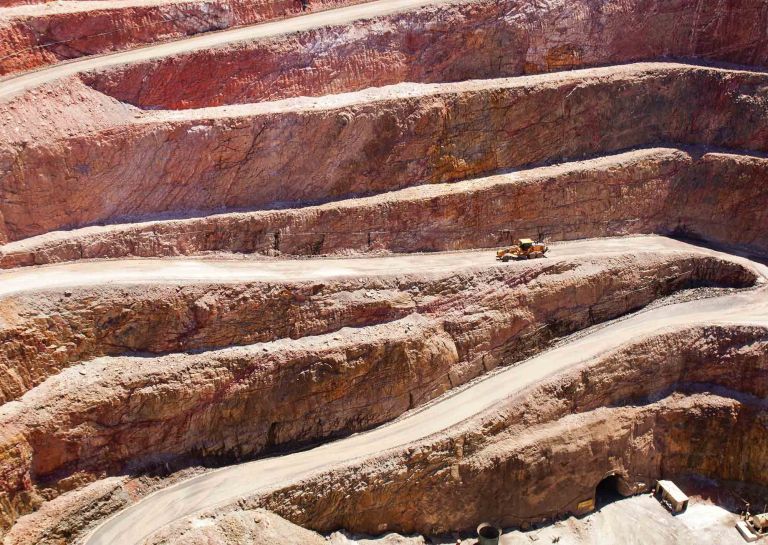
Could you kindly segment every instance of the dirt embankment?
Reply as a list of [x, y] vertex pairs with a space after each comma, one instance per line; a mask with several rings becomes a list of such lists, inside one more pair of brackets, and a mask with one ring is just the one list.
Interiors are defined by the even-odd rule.
[[[5, 18], [0, 24], [0, 76], [41, 67], [62, 61], [92, 55], [108, 53], [219, 30], [293, 16], [300, 13], [300, 2], [292, 0], [211, 0], [201, 1], [171, 0], [166, 2], [128, 5], [120, 5], [119, 1], [106, 9], [102, 4], [92, 8], [85, 1], [62, 8], [57, 3], [41, 4], [40, 8], [6, 9], [0, 13]], [[315, 10], [355, 3], [354, 1], [334, 0], [329, 1], [313, 0]], [[8, 0], [0, 1], [1, 8]]]
[[300, 256], [346, 254], [427, 252], [503, 246], [524, 234], [537, 233], [554, 241], [648, 233], [682, 235], [740, 247], [755, 254], [768, 255], [768, 213], [762, 203], [768, 199], [768, 188], [762, 182], [768, 172], [768, 160], [764, 157], [661, 148], [635, 151], [598, 159], [452, 183], [416, 187], [374, 196], [290, 209], [212, 215], [206, 217], [98, 227], [32, 238], [0, 247], [0, 269], [84, 259], [192, 255], [214, 252]]
[[665, 58], [692, 58], [758, 65], [768, 64], [768, 12], [761, 0], [732, 0], [727, 3], [680, 0], [671, 5], [641, 0], [559, 0], [533, 4], [524, 0], [481, 1], [428, 6], [370, 20], [276, 36], [268, 39], [131, 64], [86, 75], [85, 80], [100, 90], [129, 103], [149, 108], [193, 108], [279, 99], [298, 96], [319, 96], [405, 82], [434, 83], [509, 76]]
[[[679, 1], [673, 6], [650, 5], [642, 0], [599, 2], [588, 0], [533, 5], [517, 0], [477, 2], [423, 8], [342, 27], [290, 34], [263, 43], [233, 46], [224, 51], [204, 51], [114, 71], [104, 87], [131, 101], [154, 106], [192, 107], [207, 95], [203, 88], [219, 87], [226, 80], [225, 94], [205, 99], [208, 104], [231, 100], [241, 102], [304, 94], [321, 94], [407, 80], [445, 81], [540, 72], [666, 57], [686, 57], [765, 66], [768, 46], [763, 30], [768, 24], [768, 16], [760, 0], [742, 0], [702, 5], [692, 0]], [[101, 54], [238, 26], [254, 24], [300, 13], [299, 2], [291, 0], [246, 0], [172, 1], [142, 5], [89, 6], [87, 2], [63, 6], [26, 0], [0, 0], [4, 20], [0, 25], [0, 76], [90, 55]], [[315, 10], [357, 3], [342, 0], [312, 1]], [[153, 70], [150, 88], [139, 84], [139, 73]], [[172, 82], [182, 82], [181, 92]]]
[[[406, 318], [365, 327], [365, 336], [353, 329], [222, 350], [148, 358], [115, 357], [98, 359], [61, 371], [1, 409], [0, 475], [5, 499], [4, 518], [9, 522], [39, 503], [40, 499], [116, 472], [199, 459], [221, 462], [250, 457], [278, 447], [295, 445], [372, 427], [500, 365], [508, 365], [543, 347], [550, 339], [620, 315], [675, 290], [700, 283], [741, 286], [754, 282], [754, 274], [729, 262], [680, 254], [671, 256], [640, 254], [601, 262], [565, 263], [525, 270], [515, 277], [504, 267], [437, 280], [399, 284], [394, 278], [366, 288], [376, 300], [385, 297], [406, 302], [392, 311], [394, 318], [409, 306], [415, 313]], [[6, 363], [17, 367], [6, 376], [34, 375], [39, 380], [66, 365], [60, 359], [88, 357], [65, 339], [68, 335], [87, 335], [114, 325], [136, 345], [163, 350], [163, 339], [175, 339], [175, 326], [200, 309], [193, 298], [179, 297], [177, 307], [142, 305], [127, 309], [130, 323], [137, 323], [137, 313], [159, 314], [149, 330], [126, 330], [108, 316], [120, 316], [119, 309], [82, 298], [94, 311], [53, 316], [49, 322], [19, 324], [23, 328], [39, 327], [40, 350], [15, 351]], [[221, 308], [222, 324], [186, 332], [189, 347], [230, 341], [234, 316]], [[311, 317], [338, 296], [294, 287], [289, 290], [307, 297], [301, 308], [315, 332], [341, 323]], [[85, 342], [91, 356], [112, 351], [109, 336]], [[213, 318], [226, 301], [207, 300], [207, 310]], [[242, 314], [239, 329], [259, 329]], [[73, 349], [70, 355], [52, 349], [58, 345]], [[277, 308], [274, 322], [289, 321]], [[341, 312], [353, 315], [353, 303]]]
[[370, 90], [313, 105], [313, 98], [212, 111], [154, 112], [139, 116], [136, 122], [53, 140], [51, 136], [21, 145], [19, 136], [8, 135], [9, 146], [0, 146], [0, 164], [8, 167], [0, 182], [0, 211], [4, 221], [0, 236], [16, 240], [58, 229], [158, 214], [204, 214], [236, 208], [267, 206], [277, 203], [336, 199], [360, 194], [385, 192], [420, 184], [449, 182], [507, 169], [605, 154], [664, 141], [686, 144], [713, 145], [760, 152], [768, 150], [768, 124], [763, 123], [768, 107], [762, 90], [768, 83], [766, 74], [662, 64], [642, 64], [526, 78], [424, 87]]

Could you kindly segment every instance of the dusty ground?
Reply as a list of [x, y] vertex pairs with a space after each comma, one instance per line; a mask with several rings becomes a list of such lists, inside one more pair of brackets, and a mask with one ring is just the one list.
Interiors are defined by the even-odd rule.
[[689, 509], [685, 513], [673, 516], [655, 499], [645, 494], [613, 502], [594, 513], [581, 518], [570, 518], [538, 530], [525, 532], [515, 531], [505, 532], [500, 543], [504, 545], [521, 545], [558, 543], [562, 545], [606, 545], [610, 544], [635, 545], [742, 545], [744, 541], [734, 526], [739, 516], [700, 498], [692, 498]]
[[[692, 496], [689, 508], [685, 513], [673, 516], [655, 499], [645, 494], [620, 500], [609, 504], [594, 513], [579, 518], [573, 517], [545, 526], [541, 529], [525, 531], [506, 529], [501, 536], [500, 545], [548, 545], [552, 543], [565, 545], [743, 545], [743, 540], [734, 526], [739, 516], [700, 497]], [[419, 545], [423, 544], [448, 545], [473, 545], [478, 542], [474, 537], [459, 536], [426, 537], [418, 536], [406, 537], [395, 534], [377, 537], [338, 534], [330, 537], [329, 542], [333, 545]]]

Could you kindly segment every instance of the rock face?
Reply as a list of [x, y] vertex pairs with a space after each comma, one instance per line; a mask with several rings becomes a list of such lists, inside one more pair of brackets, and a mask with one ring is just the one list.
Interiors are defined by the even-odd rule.
[[692, 58], [756, 65], [768, 64], [768, 15], [762, 0], [730, 0], [727, 4], [684, 0], [673, 3], [644, 0], [557, 0], [534, 4], [523, 0], [479, 1], [431, 5], [379, 18], [289, 34], [227, 48], [201, 51], [123, 66], [84, 78], [98, 89], [127, 102], [149, 108], [190, 108], [339, 93], [409, 81], [434, 83], [509, 76], [664, 58]]
[[[339, 274], [339, 261], [278, 263], [271, 276], [257, 267], [279, 257], [428, 252], [498, 246], [527, 235], [560, 240], [651, 233], [689, 236], [752, 254], [768, 255], [768, 72], [768, 5], [765, 0], [546, 0], [455, 1], [418, 6], [368, 19], [338, 11], [329, 27], [317, 16], [243, 40], [207, 39], [149, 51], [79, 63], [4, 80], [0, 105], [0, 269], [106, 257], [160, 257], [224, 252], [257, 253], [248, 276], [227, 275], [235, 260], [208, 255], [217, 265], [199, 276], [166, 275], [165, 262], [151, 261], [155, 276], [123, 284], [118, 266], [146, 272], [134, 261], [0, 272], [0, 471], [0, 532], [4, 545], [59, 545], [80, 541], [86, 528], [161, 486], [194, 473], [196, 465], [234, 463], [372, 429], [429, 403], [455, 388], [542, 350], [556, 339], [631, 312], [687, 287], [747, 288], [765, 281], [765, 268], [689, 246], [603, 240], [604, 250], [502, 266], [444, 253], [445, 268], [413, 268], [416, 257], [388, 257], [393, 269]], [[322, 531], [434, 533], [472, 528], [482, 519], [510, 526], [583, 511], [603, 478], [617, 475], [621, 493], [644, 491], [655, 478], [693, 473], [768, 487], [768, 334], [758, 298], [742, 321], [661, 330], [530, 387], [492, 409], [418, 442], [313, 473], [300, 482], [282, 481], [257, 495], [171, 525], [147, 541], [160, 545], [289, 542], [319, 544], [326, 540], [291, 523]], [[0, 0], [0, 74], [284, 15], [290, 0], [160, 1], [42, 3]], [[56, 283], [98, 267], [100, 275]], [[620, 340], [638, 333], [631, 321]]]
[[[341, 26], [276, 40], [237, 52], [232, 63], [221, 63], [219, 52], [204, 52], [181, 59], [175, 68], [171, 62], [161, 62], [151, 87], [139, 91], [138, 78], [132, 68], [127, 76], [134, 92], [150, 103], [173, 89], [168, 82], [181, 81], [188, 97], [193, 97], [211, 82], [230, 81], [227, 86], [243, 96], [259, 92], [248, 100], [279, 96], [266, 82], [299, 81], [288, 85], [303, 94], [337, 92], [340, 84], [365, 85], [366, 78], [375, 78], [370, 85], [437, 75], [444, 66], [453, 65], [446, 76], [455, 80], [548, 71], [669, 56], [698, 58], [749, 64], [766, 64], [768, 43], [763, 30], [768, 24], [763, 4], [758, 0], [743, 0], [703, 5], [687, 0], [669, 6], [642, 0], [599, 2], [592, 0], [550, 2], [533, 6], [518, 0], [427, 7], [350, 28]], [[287, 0], [176, 1], [95, 7], [81, 4], [63, 5], [21, 0], [0, 1], [0, 76], [79, 57], [122, 50], [146, 44], [293, 15], [300, 11], [297, 3]], [[315, 0], [314, 9], [351, 3]], [[329, 74], [335, 74], [337, 83], [330, 83]], [[253, 78], [258, 70], [265, 72], [261, 78]], [[212, 66], [214, 70], [201, 70], [200, 66]], [[242, 74], [230, 73], [235, 66]], [[307, 65], [314, 75], [307, 77]], [[361, 37], [359, 26], [367, 30]], [[187, 97], [181, 104], [192, 104]]]
[[[231, 298], [208, 297], [204, 314], [220, 315], [221, 323], [201, 321], [186, 332], [188, 348], [236, 342], [226, 337], [236, 331], [253, 331], [251, 339], [268, 338], [273, 342], [192, 354], [136, 358], [124, 357], [100, 358], [59, 372], [16, 401], [0, 406], [0, 484], [15, 512], [24, 512], [40, 492], [47, 496], [105, 475], [191, 460], [235, 461], [282, 447], [294, 446], [376, 426], [496, 367], [519, 361], [550, 339], [626, 313], [680, 288], [704, 284], [743, 286], [755, 280], [753, 273], [731, 263], [677, 253], [665, 256], [651, 253], [589, 261], [562, 262], [527, 268], [514, 278], [505, 267], [420, 281], [384, 277], [366, 287], [366, 298], [400, 301], [390, 313], [368, 315], [374, 326], [317, 334], [344, 324], [313, 319], [313, 308], [324, 309], [341, 293], [356, 293], [343, 285], [310, 290], [305, 286], [287, 284], [271, 291], [289, 298], [303, 294], [304, 338], [280, 339], [285, 330], [263, 331], [260, 323], [248, 323], [249, 309], [273, 306], [250, 291], [254, 301], [236, 310], [218, 307]], [[60, 315], [51, 319], [58, 329], [47, 330], [43, 321], [39, 336], [77, 333], [83, 337], [69, 354], [29, 351], [29, 360], [8, 358], [8, 376], [36, 376], [29, 388], [74, 360], [125, 349], [112, 343], [121, 337], [147, 343], [134, 349], [164, 351], [163, 339], [174, 339], [175, 323], [186, 323], [185, 314], [200, 312], [200, 302], [187, 294], [166, 301], [166, 306], [134, 305], [125, 291], [120, 298], [129, 312], [129, 323], [141, 322], [136, 311], [155, 317], [154, 335], [135, 329], [126, 331], [121, 324], [120, 309], [77, 294], [89, 310], [78, 312], [65, 303]], [[356, 310], [353, 299], [347, 308], [338, 307], [350, 324], [371, 307], [364, 303]], [[294, 307], [286, 305], [265, 321], [285, 325], [292, 320], [281, 313]], [[71, 346], [63, 338], [49, 338], [41, 344]], [[34, 322], [18, 325], [30, 335]], [[114, 337], [102, 333], [112, 325], [117, 329]], [[415, 313], [398, 320], [404, 311]], [[145, 298], [157, 302], [157, 293]]]
[[[6, 165], [6, 174], [0, 181], [0, 195], [8, 196], [1, 206], [7, 240], [15, 240], [56, 229], [161, 213], [175, 213], [273, 205], [278, 203], [347, 197], [364, 193], [378, 193], [421, 184], [448, 182], [485, 173], [577, 157], [614, 152], [659, 141], [722, 146], [758, 151], [768, 150], [765, 98], [761, 90], [768, 82], [764, 74], [662, 64], [642, 64], [511, 80], [377, 89], [313, 104], [308, 98], [229, 109], [144, 113], [121, 127], [52, 141], [50, 136], [26, 147], [18, 147], [20, 136], [12, 136], [17, 146], [0, 148], [0, 165]], [[313, 142], [317, 153], [308, 152], [306, 142]], [[124, 116], [130, 111], [114, 106]]]
[[[766, 485], [766, 408], [760, 400], [766, 395], [766, 334], [763, 328], [712, 326], [665, 333], [642, 341], [549, 382], [448, 434], [407, 448], [383, 461], [372, 460], [326, 473], [251, 502], [274, 510], [296, 523], [323, 531], [341, 527], [380, 533], [382, 526], [400, 531], [429, 533], [471, 528], [480, 520], [492, 520], [506, 527], [580, 511], [577, 503], [592, 498], [599, 480], [612, 473], [620, 476], [624, 494], [645, 490], [655, 479], [693, 472], [711, 477]], [[165, 536], [182, 530], [178, 526]]]
[[[15, 0], [2, 0], [0, 7], [0, 75], [4, 75], [91, 55], [102, 54], [237, 26], [253, 24], [294, 15], [300, 12], [300, 4], [291, 0], [217, 0], [205, 1], [175, 0], [159, 3], [137, 3], [95, 8], [83, 3], [62, 6], [55, 3], [31, 2], [26, 7], [8, 8]], [[315, 0], [312, 5], [316, 9], [352, 2]]]
[[768, 172], [768, 160], [762, 157], [656, 148], [574, 163], [452, 183], [419, 186], [375, 196], [289, 209], [213, 215], [206, 217], [89, 228], [53, 236], [36, 237], [0, 247], [0, 267], [6, 268], [84, 259], [192, 255], [215, 251], [299, 256], [362, 253], [443, 251], [509, 245], [518, 233], [539, 233], [553, 241], [647, 233], [683, 235], [724, 244], [737, 245], [759, 255], [768, 252], [768, 226], [764, 206], [766, 186], [761, 182]]

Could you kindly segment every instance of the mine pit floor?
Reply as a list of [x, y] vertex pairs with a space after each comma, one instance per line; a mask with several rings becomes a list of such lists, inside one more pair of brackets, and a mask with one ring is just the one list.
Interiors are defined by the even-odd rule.
[[[499, 545], [547, 545], [554, 542], [560, 545], [740, 545], [745, 543], [734, 526], [739, 516], [700, 497], [692, 496], [686, 512], [673, 516], [654, 498], [647, 493], [610, 503], [597, 511], [581, 518], [573, 517], [538, 529], [525, 532], [517, 530], [506, 530], [502, 536]], [[454, 545], [458, 542], [456, 536], [447, 536], [440, 538], [403, 537], [391, 534], [375, 538], [363, 538], [338, 534], [330, 537], [330, 545], [418, 545], [423, 544]], [[461, 539], [461, 545], [475, 545], [478, 541], [473, 538]]]
[[541, 529], [527, 532], [513, 531], [503, 535], [500, 545], [518, 545], [535, 543], [548, 544], [559, 536], [559, 545], [727, 545], [738, 545], [745, 543], [734, 526], [739, 516], [700, 498], [693, 497], [686, 512], [673, 516], [655, 499], [648, 494], [644, 494], [611, 503], [584, 518], [572, 518]]

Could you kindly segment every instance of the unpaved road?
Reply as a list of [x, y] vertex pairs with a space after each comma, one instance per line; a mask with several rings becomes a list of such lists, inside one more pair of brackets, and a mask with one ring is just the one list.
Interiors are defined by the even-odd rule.
[[[371, 257], [314, 259], [222, 258], [173, 258], [82, 261], [11, 270], [0, 274], [0, 297], [26, 292], [82, 286], [154, 284], [195, 282], [232, 283], [267, 281], [307, 281], [374, 276], [435, 273], [441, 274], [497, 264], [494, 250], [479, 250]], [[616, 254], [637, 251], [695, 251], [717, 255], [721, 254], [661, 236], [637, 236], [578, 241], [554, 244], [548, 256], [549, 261], [583, 256]], [[504, 264], [511, 267], [536, 266], [535, 262], [519, 261]]]
[[[290, 483], [316, 472], [363, 458], [434, 435], [490, 408], [544, 379], [638, 338], [652, 334], [662, 329], [699, 323], [731, 323], [768, 325], [768, 289], [764, 285], [757, 290], [663, 307], [640, 313], [578, 338], [515, 366], [500, 371], [457, 391], [450, 392], [437, 401], [374, 430], [358, 434], [305, 451], [227, 467], [180, 483], [152, 494], [103, 523], [86, 540], [87, 545], [138, 545], [158, 529], [185, 516]], [[205, 270], [217, 275], [233, 266], [241, 274], [248, 275], [247, 267], [261, 267], [259, 274], [276, 276], [296, 272], [300, 277], [309, 278], [332, 262], [346, 271], [332, 274], [406, 273], [414, 266], [431, 268], [477, 266], [481, 258], [493, 259], [491, 252], [463, 252], [457, 253], [402, 257], [262, 263], [232, 262], [213, 264], [203, 261], [196, 261], [202, 268], [193, 273], [196, 279]], [[579, 254], [588, 249], [605, 254], [653, 249], [696, 251], [696, 247], [660, 237], [634, 237], [559, 244], [553, 251], [553, 257]], [[92, 269], [97, 278], [108, 278], [120, 261], [110, 264], [92, 263], [45, 268], [52, 270]], [[759, 272], [763, 285], [768, 277], [768, 268], [738, 257], [733, 260], [750, 264]], [[183, 270], [172, 265], [159, 276], [171, 280], [170, 271], [180, 275]], [[699, 250], [704, 253], [725, 256], [710, 250]], [[522, 263], [513, 263], [508, 266], [528, 266]], [[35, 276], [25, 270], [22, 275]]]
[[[106, 55], [89, 57], [0, 80], [0, 101], [7, 100], [19, 93], [46, 83], [96, 69], [103, 69], [120, 65], [199, 50], [215, 48], [229, 45], [233, 43], [267, 38], [285, 34], [383, 16], [436, 3], [445, 3], [447, 0], [376, 0], [371, 2], [317, 12], [293, 18], [248, 26], [219, 32], [209, 33], [186, 39]], [[118, 0], [114, 4], [121, 4]]]
[[673, 516], [652, 496], [644, 494], [623, 499], [609, 504], [585, 517], [571, 517], [566, 521], [546, 526], [542, 529], [525, 532], [512, 531], [503, 535], [499, 545], [521, 545], [552, 544], [556, 538], [561, 545], [745, 545], [734, 525], [739, 516], [693, 496], [686, 512]]

